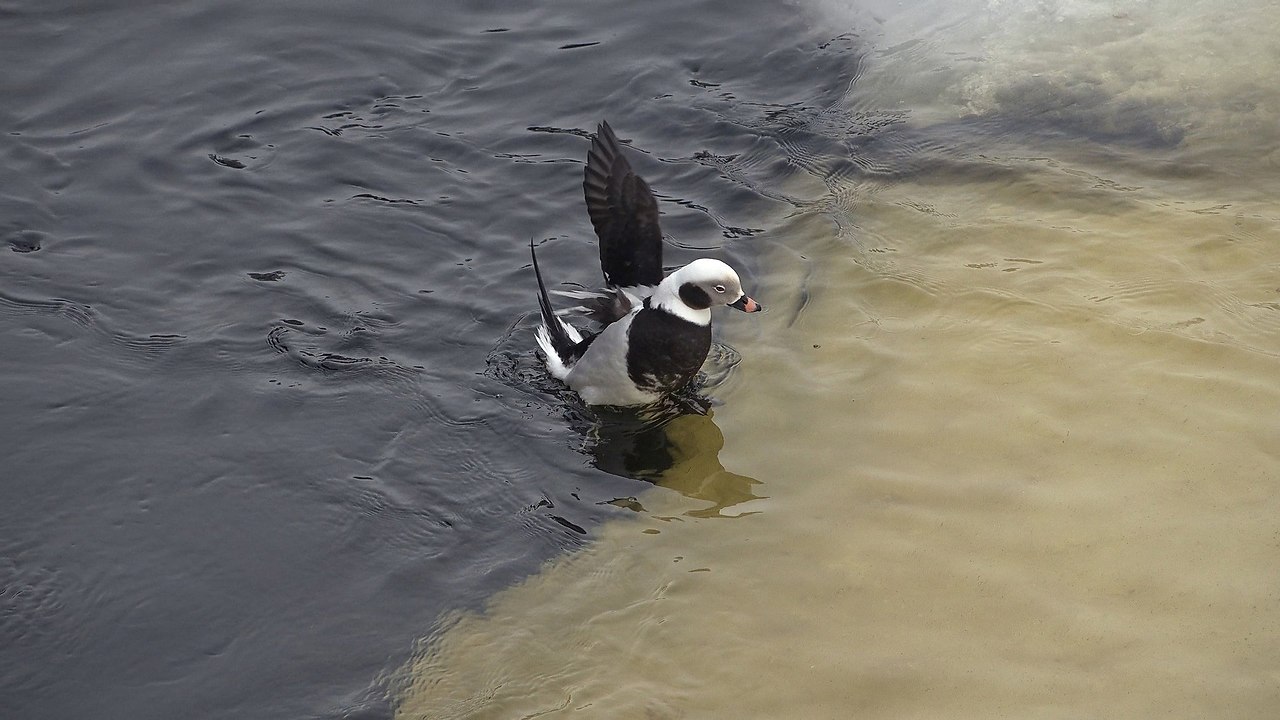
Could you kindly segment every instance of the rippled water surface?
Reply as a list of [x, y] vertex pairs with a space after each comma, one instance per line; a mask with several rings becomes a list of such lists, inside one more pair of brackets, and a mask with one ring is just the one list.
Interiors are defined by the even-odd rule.
[[[1280, 704], [1280, 282], [1279, 12], [1273, 4], [1046, 2], [566, 3], [515, 8], [486, 3], [235, 3], [0, 3], [0, 452], [0, 715], [25, 718], [1000, 717], [1271, 718]], [[588, 134], [603, 117], [630, 143], [629, 159], [659, 193], [671, 264], [710, 254], [735, 263], [767, 314], [720, 316], [705, 386], [712, 412], [648, 418], [586, 411], [544, 376], [530, 350], [535, 308], [526, 242], [541, 238], [544, 272], [568, 283], [599, 280], [580, 184]]]

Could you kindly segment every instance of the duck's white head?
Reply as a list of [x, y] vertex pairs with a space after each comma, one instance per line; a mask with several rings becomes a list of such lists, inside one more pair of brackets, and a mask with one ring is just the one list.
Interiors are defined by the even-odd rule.
[[757, 312], [764, 308], [743, 292], [738, 274], [728, 265], [716, 259], [702, 258], [683, 266], [664, 279], [653, 294], [651, 303], [695, 324], [706, 325], [710, 322], [710, 307], [724, 305], [746, 312]]

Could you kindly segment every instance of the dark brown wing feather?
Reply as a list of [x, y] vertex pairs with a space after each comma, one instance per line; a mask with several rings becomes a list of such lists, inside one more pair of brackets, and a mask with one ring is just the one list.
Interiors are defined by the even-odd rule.
[[602, 122], [592, 140], [588, 156], [583, 183], [587, 209], [599, 240], [601, 266], [607, 283], [616, 287], [629, 287], [639, 285], [657, 285], [663, 278], [662, 255], [662, 240], [657, 202], [648, 184], [633, 172], [614, 133], [607, 122]]

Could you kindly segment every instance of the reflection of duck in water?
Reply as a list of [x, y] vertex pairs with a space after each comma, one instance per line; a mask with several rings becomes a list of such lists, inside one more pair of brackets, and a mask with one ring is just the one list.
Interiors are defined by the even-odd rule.
[[[617, 476], [641, 480], [679, 492], [689, 498], [709, 502], [711, 506], [685, 513], [697, 517], [725, 516], [725, 509], [760, 497], [753, 492], [760, 481], [725, 470], [718, 456], [724, 445], [724, 437], [710, 413], [682, 413], [663, 406], [651, 412], [621, 410], [597, 412], [595, 419], [579, 416], [588, 439], [586, 449], [598, 469]], [[635, 499], [614, 501], [619, 505], [642, 511], [642, 507]]]
[[578, 299], [592, 301], [591, 316], [605, 324], [600, 333], [584, 335], [558, 317], [551, 307], [534, 252], [533, 263], [538, 282], [542, 324], [536, 335], [550, 373], [576, 391], [587, 404], [625, 406], [648, 405], [690, 384], [703, 364], [711, 344], [711, 307], [726, 305], [745, 312], [756, 312], [763, 308], [743, 292], [735, 270], [719, 260], [702, 257], [662, 278], [662, 240], [656, 201], [647, 183], [632, 171], [611, 128], [604, 122], [593, 139], [585, 171], [584, 189], [588, 210], [600, 241], [601, 264], [608, 290], [598, 293], [573, 293]]

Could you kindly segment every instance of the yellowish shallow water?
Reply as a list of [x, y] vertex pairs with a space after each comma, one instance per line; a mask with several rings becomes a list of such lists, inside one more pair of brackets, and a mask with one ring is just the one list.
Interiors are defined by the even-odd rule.
[[598, 542], [495, 598], [483, 614], [452, 617], [402, 673], [401, 718], [609, 717], [857, 718], [1271, 718], [1280, 712], [1280, 204], [1274, 201], [1277, 137], [1205, 131], [1183, 140], [1185, 157], [1222, 157], [1238, 171], [1153, 174], [1150, 164], [1058, 150], [1051, 157], [1004, 156], [992, 162], [1009, 171], [944, 182], [923, 176], [867, 192], [831, 190], [834, 206], [782, 220], [771, 234], [787, 240], [760, 264], [767, 270], [757, 296], [775, 308], [762, 318], [722, 317], [726, 338], [745, 355], [715, 418], [682, 418], [670, 429], [685, 457], [642, 502], [649, 512], [602, 528]]

